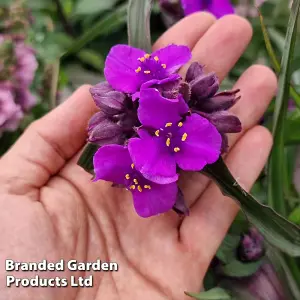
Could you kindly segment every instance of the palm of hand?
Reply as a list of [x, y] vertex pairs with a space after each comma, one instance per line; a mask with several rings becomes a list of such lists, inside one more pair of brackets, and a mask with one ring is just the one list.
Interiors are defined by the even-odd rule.
[[[191, 208], [191, 215], [183, 220], [173, 212], [148, 219], [139, 218], [134, 211], [129, 192], [111, 187], [109, 183], [102, 182], [90, 183], [91, 176], [76, 165], [77, 153], [86, 139], [84, 129], [88, 119], [95, 110], [86, 87], [82, 87], [66, 102], [47, 116], [33, 124], [11, 150], [0, 161], [0, 199], [1, 203], [0, 230], [2, 237], [0, 257], [3, 261], [8, 258], [24, 262], [48, 260], [53, 261], [75, 259], [79, 262], [101, 260], [119, 263], [119, 272], [93, 272], [94, 288], [42, 289], [44, 299], [184, 299], [183, 291], [199, 291], [208, 266], [237, 211], [236, 205], [221, 195], [218, 189], [201, 175], [183, 174], [181, 184], [187, 201]], [[276, 80], [270, 70], [261, 66], [255, 66], [246, 71], [235, 87], [243, 90], [242, 101], [234, 108], [245, 127], [244, 131], [230, 140], [231, 150], [226, 159], [228, 165], [234, 174], [248, 190], [264, 165], [271, 145], [271, 138], [266, 130], [255, 125], [271, 99], [276, 89]], [[226, 17], [216, 23], [210, 15], [201, 13], [193, 15], [178, 23], [157, 42], [158, 48], [175, 40], [179, 44], [188, 44], [193, 51], [193, 60], [198, 60], [217, 72], [222, 79], [241, 54], [249, 40], [251, 31], [246, 21], [234, 16]], [[36, 289], [6, 289], [0, 292], [5, 299], [36, 299]], [[52, 277], [87, 276], [92, 273], [72, 273], [65, 269], [64, 273], [41, 273], [40, 277]], [[195, 22], [200, 26], [195, 26], [190, 35], [178, 37], [179, 32], [186, 32]], [[239, 44], [223, 42], [231, 37], [239, 39]], [[16, 277], [25, 277], [26, 273], [15, 272]], [[251, 157], [251, 153], [259, 150], [260, 156]], [[211, 48], [215, 48], [215, 56], [210, 58]], [[0, 278], [4, 282], [7, 274], [2, 273]], [[218, 42], [223, 47], [216, 47]]]

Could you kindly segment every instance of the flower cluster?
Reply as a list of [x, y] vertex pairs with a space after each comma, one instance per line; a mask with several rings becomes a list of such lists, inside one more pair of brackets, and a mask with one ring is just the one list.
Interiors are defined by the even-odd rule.
[[187, 214], [187, 209], [184, 204], [182, 194], [177, 186], [180, 170], [189, 171], [200, 171], [208, 164], [213, 164], [228, 147], [226, 133], [231, 132], [237, 132], [241, 130], [241, 124], [238, 118], [232, 115], [228, 111], [238, 100], [237, 91], [230, 91], [218, 93], [219, 85], [218, 79], [214, 73], [205, 74], [202, 66], [197, 63], [191, 63], [184, 80], [176, 72], [191, 59], [191, 52], [187, 46], [170, 45], [151, 54], [146, 53], [142, 50], [125, 45], [117, 45], [112, 48], [107, 57], [104, 71], [107, 82], [100, 83], [91, 89], [91, 93], [96, 104], [101, 110], [90, 119], [88, 128], [89, 142], [94, 143], [100, 146], [93, 159], [95, 176], [94, 180], [102, 180], [111, 181], [116, 186], [123, 186], [132, 193], [136, 212], [143, 217], [147, 217], [165, 212], [173, 208], [176, 212]]
[[11, 7], [7, 9], [8, 18], [5, 23], [6, 25], [5, 30], [8, 34], [0, 34], [0, 114], [0, 137], [4, 131], [12, 131], [16, 130], [25, 113], [29, 111], [36, 103], [35, 97], [31, 93], [29, 88], [33, 80], [37, 66], [34, 50], [25, 44], [25, 40], [26, 36], [21, 29], [25, 27], [24, 22], [27, 23], [25, 16], [28, 13], [23, 8], [21, 1], [16, 1]]

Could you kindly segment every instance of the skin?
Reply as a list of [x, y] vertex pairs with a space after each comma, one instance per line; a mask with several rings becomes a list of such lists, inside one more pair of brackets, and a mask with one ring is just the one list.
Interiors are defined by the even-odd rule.
[[[200, 174], [182, 173], [180, 184], [191, 209], [190, 216], [182, 219], [173, 212], [143, 220], [135, 213], [130, 193], [124, 190], [111, 188], [109, 183], [103, 182], [91, 183], [91, 176], [75, 164], [86, 139], [86, 128], [89, 117], [97, 110], [89, 93], [89, 86], [83, 86], [61, 105], [41, 119], [34, 122], [12, 148], [0, 160], [0, 230], [1, 234], [0, 255], [1, 262], [8, 258], [25, 262], [38, 262], [44, 259], [51, 261], [75, 259], [79, 261], [113, 261], [119, 264], [119, 272], [73, 272], [66, 270], [62, 272], [42, 272], [38, 275], [44, 278], [94, 275], [94, 288], [5, 288], [6, 274], [3, 262], [0, 271], [0, 299], [46, 299], [103, 299], [107, 300], [122, 299], [157, 299], [190, 299], [182, 293], [200, 291], [207, 268], [238, 210], [238, 206], [230, 199], [222, 195], [216, 185]], [[245, 189], [249, 190], [265, 164], [272, 145], [272, 137], [266, 129], [256, 125], [266, 109], [277, 88], [277, 80], [272, 71], [265, 66], [255, 65], [245, 71], [234, 87], [240, 88], [242, 98], [232, 111], [239, 117], [243, 125], [243, 132], [230, 136], [230, 150], [226, 157], [226, 163], [237, 180]], [[182, 20], [166, 32], [154, 45], [154, 50], [173, 42], [187, 45], [192, 49], [193, 60], [205, 64], [207, 71], [215, 71], [222, 80], [240, 57], [251, 39], [252, 31], [247, 21], [237, 16], [226, 16], [217, 21], [208, 13], [196, 13]], [[20, 278], [33, 277], [35, 273], [11, 272]], [[182, 76], [188, 67], [181, 69]]]

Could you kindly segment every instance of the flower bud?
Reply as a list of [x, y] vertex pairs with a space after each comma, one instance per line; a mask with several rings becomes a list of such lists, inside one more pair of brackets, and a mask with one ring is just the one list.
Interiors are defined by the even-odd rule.
[[122, 127], [108, 119], [102, 112], [99, 112], [92, 117], [89, 123], [88, 130], [89, 139], [88, 137], [89, 142], [99, 144], [97, 145], [102, 146], [108, 144], [122, 144], [124, 141], [123, 132]]
[[102, 111], [108, 115], [113, 115], [118, 114], [124, 110], [124, 102], [126, 98], [126, 94], [113, 90], [113, 89], [109, 84], [108, 82], [101, 82], [90, 89], [90, 92], [96, 104]]
[[225, 111], [220, 111], [222, 112], [217, 112], [209, 114], [204, 113], [200, 112], [200, 116], [201, 115], [209, 120], [217, 129], [220, 133], [237, 133], [241, 131], [242, 130], [242, 126], [240, 121], [237, 116], [232, 115]]
[[200, 76], [204, 75], [204, 66], [203, 66], [197, 62], [193, 62], [188, 69], [186, 75], [186, 82], [190, 83], [191, 81]]
[[256, 228], [251, 228], [248, 233], [244, 234], [241, 238], [240, 244], [238, 248], [238, 255], [241, 261], [250, 262], [256, 261], [261, 258], [264, 254], [265, 253], [263, 236], [260, 234]]
[[214, 96], [218, 90], [219, 88], [219, 82], [217, 77], [214, 73], [210, 73], [208, 74], [204, 74], [197, 77], [193, 80], [190, 82], [191, 92], [191, 96], [192, 100], [195, 104], [197, 107], [197, 103], [202, 101], [203, 100]]
[[240, 91], [238, 90], [232, 90], [234, 91], [229, 91], [221, 92], [210, 98], [204, 101], [199, 101], [195, 103], [195, 107], [196, 109], [204, 112], [211, 113], [218, 111], [227, 110], [233, 106], [240, 98], [241, 97], [236, 94]]
[[171, 26], [178, 21], [183, 17], [183, 11], [181, 7], [181, 3], [180, 0], [159, 0], [160, 8], [161, 8], [162, 16], [164, 22], [167, 28]]

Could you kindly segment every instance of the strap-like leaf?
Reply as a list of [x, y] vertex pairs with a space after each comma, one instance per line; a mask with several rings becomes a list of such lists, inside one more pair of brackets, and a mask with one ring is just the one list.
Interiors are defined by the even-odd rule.
[[287, 220], [278, 214], [271, 208], [258, 202], [255, 198], [246, 192], [237, 182], [231, 174], [221, 157], [217, 162], [211, 165], [206, 166], [203, 172], [204, 173], [212, 178], [220, 187], [224, 195], [228, 196], [236, 200], [247, 217], [250, 222], [260, 231], [268, 242], [284, 252], [292, 256], [300, 256], [300, 228]]
[[140, 48], [148, 52], [151, 52], [151, 46], [150, 23], [150, 17], [152, 5], [152, 0], [130, 0], [128, 7], [128, 18], [127, 22], [128, 28], [128, 45], [135, 47]]
[[279, 87], [275, 105], [273, 124], [273, 129], [274, 143], [268, 166], [268, 204], [278, 212], [286, 216], [286, 209], [285, 205], [283, 184], [284, 184], [285, 161], [284, 156], [284, 150], [285, 142], [284, 131], [289, 99], [289, 85], [291, 77], [291, 68], [292, 60], [296, 37], [297, 21], [299, 12], [300, 0], [295, 0], [292, 7], [285, 42], [284, 50], [280, 68]]

